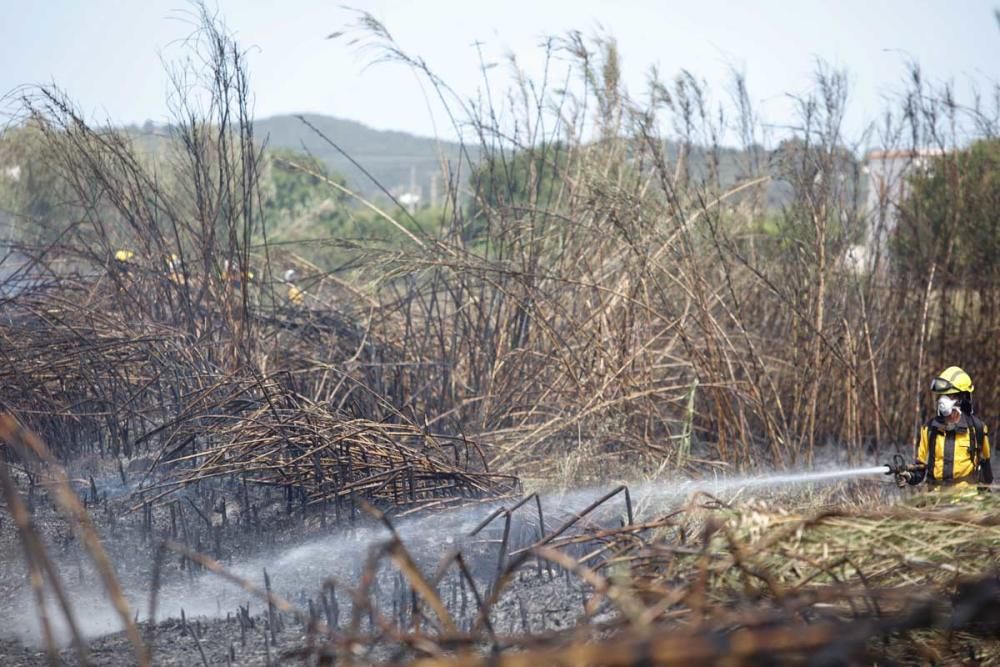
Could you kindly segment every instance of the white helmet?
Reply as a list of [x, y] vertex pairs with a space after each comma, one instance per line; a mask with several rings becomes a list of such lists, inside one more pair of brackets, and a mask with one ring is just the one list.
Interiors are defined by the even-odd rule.
[[291, 282], [295, 279], [296, 275], [296, 271], [293, 269], [289, 269], [284, 272], [284, 282]]

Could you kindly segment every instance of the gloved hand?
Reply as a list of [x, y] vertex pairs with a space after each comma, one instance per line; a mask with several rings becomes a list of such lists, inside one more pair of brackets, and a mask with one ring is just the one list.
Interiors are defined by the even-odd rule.
[[895, 481], [898, 487], [903, 488], [909, 484], [912, 477], [912, 473], [908, 471], [903, 471], [895, 474]]

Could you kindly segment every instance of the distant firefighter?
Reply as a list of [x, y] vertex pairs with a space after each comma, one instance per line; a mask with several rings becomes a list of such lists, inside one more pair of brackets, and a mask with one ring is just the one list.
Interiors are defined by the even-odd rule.
[[287, 286], [287, 298], [290, 303], [296, 306], [300, 306], [304, 304], [305, 298], [305, 293], [293, 283], [297, 277], [295, 269], [289, 269], [284, 272], [284, 282]]
[[126, 249], [118, 249], [113, 256], [113, 269], [124, 276], [130, 275], [134, 266], [132, 261], [136, 255], [133, 251]]
[[171, 254], [166, 260], [167, 276], [169, 281], [177, 285], [184, 285], [186, 281], [182, 266], [179, 257], [175, 254]]
[[241, 274], [238, 267], [233, 267], [228, 259], [224, 261], [222, 276], [223, 281], [228, 283], [235, 289], [241, 289], [244, 277], [248, 285], [254, 281], [255, 275], [252, 270], [248, 269]]

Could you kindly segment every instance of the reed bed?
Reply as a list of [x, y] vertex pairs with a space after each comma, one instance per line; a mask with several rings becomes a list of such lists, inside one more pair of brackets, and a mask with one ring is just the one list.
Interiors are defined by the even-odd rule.
[[[728, 507], [709, 497], [693, 498], [686, 508], [659, 519], [613, 529], [587, 529], [567, 538], [542, 540], [511, 557], [487, 604], [504, 597], [500, 590], [537, 559], [583, 581], [589, 597], [577, 624], [564, 632], [497, 637], [479, 636], [479, 645], [493, 646], [494, 655], [454, 652], [455, 637], [439, 634], [436, 656], [414, 660], [414, 665], [543, 664], [575, 665], [706, 664], [870, 664], [927, 662], [959, 665], [971, 660], [987, 663], [1000, 655], [999, 631], [1000, 589], [997, 584], [997, 501], [990, 496], [960, 498], [944, 493], [923, 495], [888, 508], [795, 513], [759, 506]], [[413, 647], [416, 638], [411, 635], [403, 642]]]
[[[509, 494], [519, 487], [515, 476], [487, 473], [482, 451], [465, 439], [432, 435], [415, 426], [404, 424], [385, 424], [337, 415], [312, 404], [289, 405], [287, 400], [284, 406], [267, 405], [238, 417], [227, 416], [212, 424], [199, 423], [189, 434], [179, 429], [173, 438], [209, 437], [218, 444], [201, 449], [197, 454], [175, 457], [172, 462], [184, 469], [178, 480], [163, 484], [169, 489], [217, 477], [237, 477], [255, 484], [292, 489], [303, 506], [329, 503], [336, 506], [338, 515], [341, 504], [359, 497], [382, 506], [399, 508], [449, 497], [480, 497]], [[154, 495], [159, 486], [149, 487]], [[190, 470], [183, 464], [191, 462]]]
[[[953, 362], [986, 379], [1000, 367], [991, 338], [1000, 325], [991, 275], [952, 263], [951, 248], [911, 263], [928, 269], [918, 275], [896, 262], [879, 231], [895, 202], [863, 205], [862, 166], [842, 126], [847, 96], [846, 75], [819, 67], [813, 89], [799, 99], [801, 125], [780, 145], [768, 146], [741, 76], [727, 117], [692, 74], [649, 81], [649, 100], [631, 96], [620, 79], [618, 47], [612, 40], [572, 34], [548, 43], [548, 59], [569, 64], [565, 88], [526, 83], [505, 109], [463, 101], [371, 17], [361, 14], [356, 39], [379, 58], [412, 66], [439, 94], [459, 136], [475, 136], [477, 160], [441, 166], [447, 201], [433, 230], [391, 206], [361, 202], [400, 234], [392, 239], [329, 241], [353, 253], [346, 269], [323, 271], [269, 242], [261, 174], [269, 167], [264, 142], [254, 133], [246, 55], [206, 11], [190, 43], [205, 71], [179, 73], [166, 159], [153, 167], [126, 133], [90, 124], [60, 90], [46, 88], [22, 92], [20, 123], [41, 138], [70, 199], [64, 220], [28, 220], [49, 234], [45, 241], [16, 243], [0, 264], [19, 263], [0, 288], [0, 406], [7, 412], [3, 471], [17, 465], [29, 482], [52, 476], [53, 495], [101, 563], [100, 549], [56, 465], [92, 456], [109, 467], [142, 461], [127, 509], [149, 509], [180, 490], [196, 494], [213, 484], [283, 490], [289, 514], [372, 515], [392, 527], [393, 515], [489, 497], [505, 502], [480, 549], [497, 548], [487, 582], [456, 551], [428, 577], [398, 535], [372, 552], [346, 628], [265, 591], [269, 607], [296, 618], [309, 639], [300, 652], [323, 663], [381, 659], [426, 664], [770, 664], [774, 662], [995, 658], [996, 609], [994, 495], [954, 503], [942, 493], [894, 507], [840, 508], [800, 513], [700, 499], [650, 519], [599, 524], [581, 520], [550, 527], [539, 514], [533, 542], [513, 542], [520, 475], [536, 486], [573, 485], [583, 470], [607, 480], [610, 462], [643, 474], [811, 465], [829, 443], [855, 461], [889, 444], [907, 448], [921, 415], [926, 378]], [[915, 72], [899, 113], [888, 115], [880, 141], [885, 149], [956, 148], [962, 127], [992, 139], [997, 121], [955, 104], [950, 89], [931, 89]], [[557, 572], [589, 598], [571, 630], [498, 634], [489, 620], [520, 581], [552, 586]], [[22, 540], [33, 584], [57, 587], [14, 483], [0, 479]], [[383, 561], [401, 576], [396, 622], [380, 613], [373, 587]], [[311, 280], [305, 306], [283, 299], [282, 269], [308, 267]], [[439, 583], [461, 583], [468, 622], [456, 623]], [[172, 541], [163, 547], [233, 580], [220, 563]], [[743, 151], [725, 175], [723, 138], [736, 132]], [[980, 404], [993, 405], [1000, 389], [980, 381]], [[865, 262], [851, 259], [857, 245], [867, 248]], [[947, 150], [941, 167], [959, 165]], [[136, 640], [136, 661], [149, 660]]]
[[[169, 489], [211, 478], [238, 478], [256, 484], [293, 488], [305, 504], [359, 498], [404, 506], [448, 494], [471, 496], [517, 486], [515, 477], [489, 474], [485, 453], [476, 441], [434, 432], [403, 420], [380, 422], [353, 415], [364, 411], [363, 397], [356, 403], [341, 401], [339, 406], [315, 402], [293, 391], [303, 383], [303, 371], [284, 368], [278, 377], [255, 377], [226, 369], [224, 359], [212, 358], [213, 347], [195, 342], [167, 322], [147, 321], [138, 327], [115, 313], [113, 299], [93, 297], [103, 291], [99, 279], [72, 289], [66, 286], [20, 298], [0, 327], [4, 349], [10, 361], [0, 374], [7, 406], [60, 445], [56, 450], [73, 455], [92, 453], [148, 460], [145, 472], [175, 471]], [[290, 341], [282, 350], [286, 360], [309, 345], [309, 330], [319, 326], [311, 313], [288, 312], [258, 326], [301, 332], [298, 341]], [[342, 360], [355, 352], [350, 344], [362, 334], [331, 324], [328, 317], [323, 329], [341, 343]], [[359, 383], [343, 371], [337, 380]], [[314, 347], [298, 359], [317, 354]]]
[[[318, 606], [295, 604], [230, 573], [219, 563], [179, 545], [167, 545], [256, 595], [300, 625], [308, 639], [284, 656], [332, 664], [502, 665], [919, 664], [989, 663], [1000, 655], [1000, 587], [997, 583], [997, 501], [991, 496], [957, 498], [950, 494], [923, 494], [885, 508], [790, 511], [755, 503], [731, 505], [701, 494], [664, 514], [616, 524], [606, 522], [609, 504], [621, 499], [617, 491], [574, 514], [549, 523], [527, 543], [515, 543], [511, 523], [505, 523], [502, 540], [494, 539], [447, 552], [435, 566], [404, 543], [385, 514], [369, 510], [390, 528], [388, 539], [370, 549], [358, 582], [328, 581], [326, 587], [350, 590], [351, 614], [331, 614]], [[572, 601], [571, 621], [561, 629], [530, 621], [524, 598], [532, 588], [544, 591], [544, 608]], [[473, 531], [479, 535], [498, 514], [493, 512]], [[475, 564], [485, 558], [499, 567], [485, 572]], [[530, 496], [508, 508], [531, 507]]]

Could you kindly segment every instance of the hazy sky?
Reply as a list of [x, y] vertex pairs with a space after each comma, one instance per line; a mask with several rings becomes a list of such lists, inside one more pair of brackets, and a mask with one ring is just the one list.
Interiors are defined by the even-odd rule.
[[[746, 71], [753, 99], [765, 118], [777, 124], [789, 122], [787, 93], [806, 90], [817, 57], [848, 71], [851, 84], [850, 130], [856, 131], [882, 107], [884, 97], [900, 89], [908, 58], [920, 63], [930, 78], [954, 80], [960, 89], [975, 81], [983, 89], [1000, 80], [1000, 30], [993, 12], [1000, 0], [804, 0], [716, 1], [501, 0], [497, 2], [373, 0], [352, 3], [381, 19], [404, 49], [423, 58], [462, 95], [475, 96], [481, 81], [474, 41], [479, 41], [490, 62], [512, 52], [529, 68], [540, 68], [542, 36], [578, 29], [591, 34], [600, 27], [618, 39], [626, 79], [637, 92], [650, 64], [671, 75], [685, 67], [723, 93], [731, 66]], [[178, 40], [191, 32], [191, 6], [183, 0], [0, 0], [0, 95], [21, 84], [55, 82], [76, 99], [91, 118], [121, 122], [165, 121], [167, 81], [161, 61], [175, 61], [184, 54]], [[350, 22], [352, 15], [337, 1], [305, 0], [262, 1], [218, 0], [217, 6], [243, 46], [248, 46], [257, 117], [290, 112], [320, 112], [362, 121], [374, 127], [430, 135], [435, 130], [414, 74], [397, 64], [365, 68], [365, 56], [341, 41], [324, 39]]]

